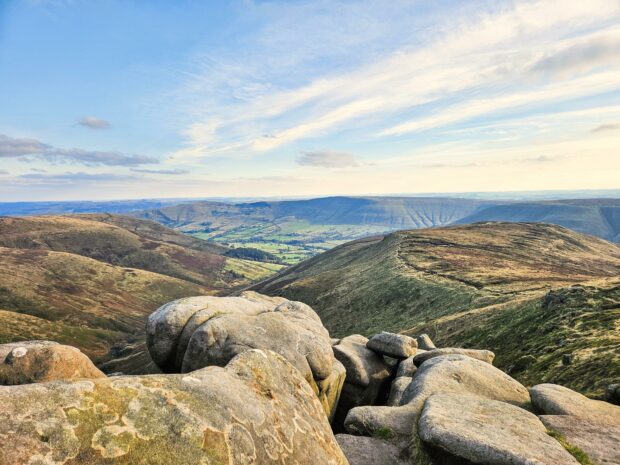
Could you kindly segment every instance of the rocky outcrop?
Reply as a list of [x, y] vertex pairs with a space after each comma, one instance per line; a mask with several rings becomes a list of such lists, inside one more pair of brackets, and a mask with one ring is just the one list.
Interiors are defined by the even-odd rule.
[[417, 347], [417, 343], [416, 339], [403, 335], [387, 332], [382, 332], [373, 336], [367, 343], [367, 347], [379, 354], [398, 359], [405, 359], [416, 354]]
[[553, 465], [579, 465], [577, 461], [555, 440], [547, 434], [546, 428], [534, 414], [507, 403], [469, 395], [439, 393], [429, 397], [425, 404], [419, 423], [419, 435], [424, 442], [455, 458], [465, 459], [477, 464], [512, 465], [530, 465], [534, 464]]
[[333, 352], [337, 360], [343, 364], [346, 370], [346, 377], [334, 420], [335, 431], [340, 431], [349, 410], [357, 406], [383, 403], [387, 396], [392, 372], [392, 368], [382, 356], [367, 348], [368, 339], [360, 335], [352, 335], [342, 339], [339, 344], [333, 346]]
[[485, 362], [463, 355], [441, 355], [428, 360], [419, 367], [413, 379], [402, 396], [401, 405], [409, 404], [418, 411], [421, 411], [426, 399], [435, 393], [450, 393], [464, 395], [475, 395], [493, 400], [497, 400], [521, 406], [529, 404], [530, 400], [528, 390], [515, 380], [500, 370]]
[[413, 359], [414, 365], [419, 366], [426, 361], [438, 356], [449, 355], [463, 355], [492, 364], [495, 356], [493, 352], [485, 350], [454, 348], [443, 348], [439, 349], [435, 349], [426, 351], [416, 355]]
[[212, 366], [186, 374], [171, 375], [127, 376], [100, 379], [0, 387], [0, 455], [2, 462], [13, 465], [27, 464], [130, 464], [147, 463], [151, 465], [200, 464], [218, 465], [243, 464], [270, 465], [275, 463], [308, 465], [321, 464], [346, 465], [347, 461], [337, 444], [321, 405], [310, 386], [296, 368], [279, 355], [269, 351], [247, 350], [230, 361], [225, 368]]
[[62, 345], [49, 341], [27, 341], [15, 343], [0, 344], [0, 385], [16, 385], [61, 380], [71, 380], [85, 378], [102, 378], [106, 375], [100, 371], [85, 354], [75, 347]]
[[592, 460], [596, 464], [604, 465], [611, 464], [620, 464], [620, 407], [609, 403], [590, 399], [565, 387], [551, 384], [542, 384], [533, 387], [530, 391], [533, 405], [536, 411], [543, 414], [540, 418], [548, 429], [558, 433], [569, 443], [583, 450]]
[[165, 371], [186, 373], [208, 366], [225, 366], [233, 357], [250, 349], [260, 349], [271, 350], [281, 355], [296, 367], [313, 388], [329, 416], [333, 415], [345, 377], [344, 369], [334, 358], [329, 335], [317, 314], [308, 305], [279, 298], [268, 297], [252, 292], [245, 292], [239, 297], [191, 297], [172, 302], [161, 307], [149, 317], [147, 327], [147, 343], [153, 360]]

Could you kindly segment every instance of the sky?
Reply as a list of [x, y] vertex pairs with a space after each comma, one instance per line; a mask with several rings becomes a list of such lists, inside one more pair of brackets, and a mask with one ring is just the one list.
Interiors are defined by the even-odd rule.
[[435, 192], [468, 192], [620, 188], [620, 0], [409, 1], [264, 1], [0, 0], [0, 201], [104, 199], [171, 197], [242, 197], [352, 195]]

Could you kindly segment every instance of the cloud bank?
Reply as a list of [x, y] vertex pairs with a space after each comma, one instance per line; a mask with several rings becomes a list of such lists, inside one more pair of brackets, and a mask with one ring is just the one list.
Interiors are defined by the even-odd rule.
[[297, 164], [304, 166], [310, 166], [330, 168], [341, 168], [358, 166], [359, 163], [354, 155], [348, 153], [328, 151], [315, 151], [313, 152], [303, 152], [297, 159]]
[[28, 138], [15, 138], [0, 134], [0, 158], [16, 158], [25, 161], [38, 161], [43, 160], [52, 163], [66, 162], [71, 163], [77, 163], [89, 166], [134, 166], [159, 163], [157, 158], [141, 155], [131, 155], [113, 151], [97, 151], [74, 148], [68, 149], [55, 147], [37, 140]]

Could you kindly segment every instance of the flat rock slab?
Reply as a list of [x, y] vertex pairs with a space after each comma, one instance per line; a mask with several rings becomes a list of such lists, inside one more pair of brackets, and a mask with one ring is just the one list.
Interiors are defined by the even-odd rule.
[[571, 415], [593, 424], [610, 425], [620, 427], [620, 407], [607, 402], [590, 399], [581, 394], [571, 390], [565, 387], [553, 384], [541, 384], [533, 387], [530, 391], [533, 406], [539, 412], [548, 415]]
[[337, 434], [336, 439], [350, 465], [405, 465], [406, 463], [399, 456], [399, 449], [393, 445], [381, 439], [371, 437], [355, 436], [344, 434]]
[[417, 341], [413, 338], [408, 336], [386, 332], [382, 332], [375, 335], [368, 341], [367, 346], [370, 349], [380, 354], [399, 359], [404, 359], [416, 354], [417, 346]]
[[104, 378], [107, 376], [97, 368], [88, 357], [75, 347], [68, 346], [49, 341], [26, 341], [0, 345], [0, 385], [17, 385], [62, 380]]
[[443, 355], [432, 358], [421, 365], [401, 398], [401, 405], [410, 405], [418, 411], [422, 409], [424, 403], [430, 395], [438, 393], [449, 393], [467, 395], [475, 395], [493, 400], [497, 400], [521, 406], [529, 404], [530, 398], [528, 391], [524, 386], [500, 370], [488, 363], [463, 355]]
[[438, 356], [455, 354], [456, 355], [464, 355], [491, 364], [496, 356], [493, 352], [486, 350], [467, 349], [457, 348], [442, 348], [440, 349], [433, 349], [416, 355], [413, 360], [415, 365], [419, 367], [424, 362]]
[[365, 436], [376, 436], [382, 434], [390, 440], [400, 442], [404, 437], [408, 442], [414, 431], [414, 426], [418, 418], [418, 414], [413, 409], [406, 406], [391, 407], [389, 406], [363, 406], [352, 409], [349, 413], [345, 421], [345, 429], [348, 433]]
[[280, 355], [270, 351], [249, 350], [234, 358], [225, 368], [213, 366], [183, 375], [124, 376], [100, 379], [0, 387], [0, 462], [13, 465], [30, 464], [63, 464], [82, 465], [119, 464], [180, 465], [193, 464], [225, 465], [236, 464], [270, 465], [278, 463], [346, 465], [347, 461], [337, 444], [321, 405], [310, 386], [296, 369]]
[[590, 423], [573, 415], [544, 415], [539, 418], [548, 429], [561, 433], [570, 444], [583, 450], [596, 464], [605, 465], [620, 465], [620, 427], [616, 426]]
[[545, 427], [539, 419], [531, 413], [507, 403], [477, 397], [442, 393], [433, 395], [426, 401], [419, 423], [419, 435], [423, 441], [452, 455], [479, 464], [508, 465], [578, 465], [577, 460], [571, 455], [554, 439], [548, 435]]

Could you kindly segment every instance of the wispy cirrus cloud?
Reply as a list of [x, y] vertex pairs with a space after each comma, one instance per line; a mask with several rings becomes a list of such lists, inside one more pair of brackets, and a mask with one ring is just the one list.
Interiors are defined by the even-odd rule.
[[44, 160], [53, 163], [77, 163], [88, 166], [134, 166], [159, 163], [158, 159], [144, 155], [126, 154], [114, 151], [96, 151], [77, 148], [59, 148], [31, 138], [16, 138], [0, 134], [0, 158], [17, 158], [25, 161]]
[[357, 159], [353, 154], [342, 152], [338, 152], [326, 150], [321, 151], [303, 152], [297, 159], [297, 164], [304, 166], [311, 166], [329, 168], [337, 168], [354, 167], [360, 165]]
[[[406, 37], [409, 42], [398, 42], [385, 30], [376, 31], [378, 41], [384, 44], [383, 52], [354, 63], [347, 62], [340, 72], [318, 73], [311, 63], [298, 59], [299, 70], [308, 69], [309, 78], [299, 84], [299, 79], [283, 80], [277, 72], [269, 76], [266, 66], [255, 74], [251, 56], [247, 68], [240, 64], [227, 66], [226, 57], [208, 57], [206, 68], [194, 73], [182, 91], [187, 101], [194, 99], [187, 107], [194, 120], [185, 131], [186, 148], [177, 153], [182, 157], [193, 158], [229, 152], [267, 152], [295, 142], [355, 130], [387, 139], [425, 129], [441, 128], [474, 118], [484, 117], [518, 106], [524, 109], [558, 103], [620, 89], [620, 31], [611, 18], [620, 19], [620, 4], [604, 0], [584, 2], [576, 0], [539, 0], [499, 4], [480, 10], [457, 7], [449, 22], [432, 17], [423, 25], [425, 33]], [[276, 65], [280, 48], [267, 41], [259, 44], [258, 56], [273, 52]], [[249, 95], [239, 96], [229, 88], [231, 81], [238, 88], [255, 89]], [[301, 28], [316, 21], [310, 13], [306, 18], [298, 16]], [[328, 17], [338, 16], [334, 11], [342, 5], [337, 2], [332, 9], [322, 3]], [[414, 18], [415, 12], [402, 9], [403, 17]], [[378, 11], [379, 5], [371, 1], [369, 8]], [[550, 76], [555, 77], [552, 84], [545, 80]], [[214, 68], [220, 73], [213, 79]], [[366, 20], [374, 24], [371, 15]]]
[[620, 123], [605, 123], [607, 124], [602, 124], [596, 127], [591, 130], [592, 133], [597, 133], [611, 131], [616, 131], [620, 130]]
[[155, 169], [133, 168], [130, 171], [138, 173], [154, 174], [165, 175], [179, 175], [188, 174], [190, 170], [177, 168], [173, 169], [163, 169], [159, 170]]
[[85, 116], [77, 119], [77, 124], [92, 129], [108, 129], [111, 127], [111, 123], [107, 120], [92, 116]]
[[66, 173], [49, 174], [33, 173], [21, 175], [16, 178], [28, 181], [28, 183], [37, 184], [65, 184], [72, 183], [95, 182], [103, 183], [112, 182], [124, 182], [132, 180], [135, 180], [135, 176], [113, 173], [98, 173], [76, 172], [64, 172]]

